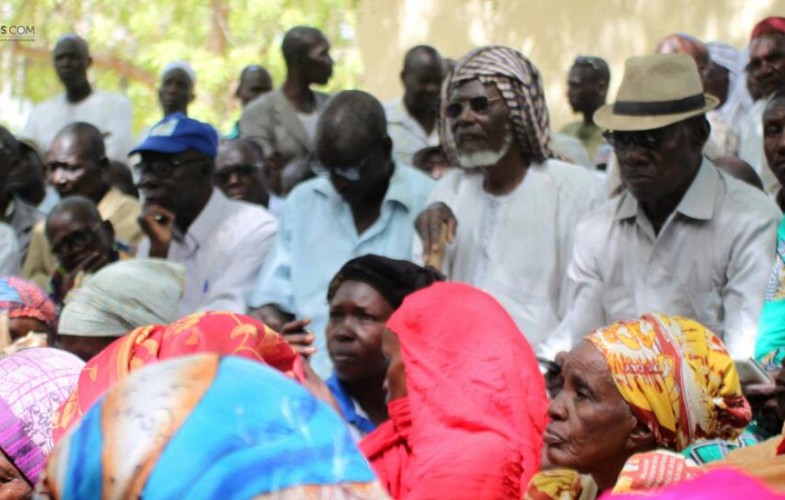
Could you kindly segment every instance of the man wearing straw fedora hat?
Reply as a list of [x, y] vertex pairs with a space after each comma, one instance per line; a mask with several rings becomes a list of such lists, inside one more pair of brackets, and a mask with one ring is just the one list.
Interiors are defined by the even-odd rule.
[[564, 300], [565, 316], [546, 347], [549, 355], [566, 348], [596, 327], [654, 311], [695, 318], [723, 338], [734, 359], [752, 356], [764, 291], [774, 255], [776, 232], [780, 211], [765, 194], [719, 171], [701, 152], [711, 130], [704, 114], [718, 105], [718, 100], [704, 92], [694, 59], [682, 54], [636, 56], [628, 60], [615, 103], [598, 109], [594, 122], [608, 130], [606, 137], [617, 155], [625, 191], [585, 218], [577, 227], [573, 257], [568, 267]]

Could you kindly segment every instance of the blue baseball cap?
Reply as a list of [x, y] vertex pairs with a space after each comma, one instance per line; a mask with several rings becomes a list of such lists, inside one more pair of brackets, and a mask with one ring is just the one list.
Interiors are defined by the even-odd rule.
[[218, 135], [216, 131], [211, 125], [189, 118], [182, 113], [173, 113], [162, 120], [152, 127], [143, 142], [130, 152], [128, 156], [144, 152], [155, 152], [169, 154], [177, 154], [192, 149], [214, 159], [216, 155], [218, 143]]

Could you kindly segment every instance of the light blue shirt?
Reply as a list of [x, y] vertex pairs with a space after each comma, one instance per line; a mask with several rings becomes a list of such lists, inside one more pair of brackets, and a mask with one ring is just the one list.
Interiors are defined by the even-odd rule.
[[361, 234], [357, 233], [351, 209], [326, 178], [317, 178], [299, 184], [288, 196], [281, 215], [279, 231], [270, 257], [262, 269], [249, 302], [252, 307], [274, 304], [300, 318], [312, 317], [311, 329], [315, 334], [318, 351], [312, 358], [311, 363], [316, 372], [324, 378], [330, 375], [332, 368], [326, 348], [325, 328], [330, 313], [326, 297], [329, 282], [346, 261], [370, 253], [398, 259], [411, 259], [414, 234], [414, 220], [424, 208], [434, 183], [428, 176], [408, 166], [396, 165], [383, 201], [379, 218]]

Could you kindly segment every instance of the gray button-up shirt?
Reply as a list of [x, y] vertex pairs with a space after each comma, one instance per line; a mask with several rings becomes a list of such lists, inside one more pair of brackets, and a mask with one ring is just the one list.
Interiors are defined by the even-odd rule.
[[694, 318], [720, 336], [735, 360], [753, 355], [757, 326], [768, 276], [773, 264], [780, 211], [765, 194], [721, 172], [705, 158], [699, 171], [680, 203], [657, 235], [636, 198], [627, 191], [582, 220], [577, 229], [573, 257], [567, 271], [568, 284], [563, 295], [564, 318], [542, 351], [548, 356], [569, 348], [594, 329], [619, 320], [633, 319], [647, 312], [657, 312]]

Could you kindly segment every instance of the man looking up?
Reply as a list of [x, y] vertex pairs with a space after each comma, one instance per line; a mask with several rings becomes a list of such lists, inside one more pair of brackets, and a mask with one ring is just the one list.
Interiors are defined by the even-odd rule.
[[325, 175], [305, 182], [296, 188], [287, 200], [281, 218], [281, 226], [272, 256], [260, 275], [250, 303], [255, 309], [252, 313], [277, 330], [294, 317], [302, 320], [311, 319], [318, 351], [311, 359], [314, 369], [325, 378], [330, 372], [330, 363], [325, 347], [325, 329], [329, 311], [324, 297], [330, 280], [346, 261], [357, 256], [371, 253], [398, 259], [410, 257], [414, 234], [413, 225], [414, 219], [424, 206], [433, 183], [425, 174], [403, 164], [395, 164], [392, 160], [392, 142], [387, 134], [387, 127], [383, 106], [372, 96], [362, 91], [345, 91], [333, 97], [320, 118], [317, 137], [316, 154]]
[[396, 162], [412, 166], [414, 155], [421, 149], [439, 144], [436, 126], [439, 112], [440, 90], [443, 77], [443, 62], [439, 53], [432, 46], [420, 45], [409, 50], [405, 55], [403, 69], [400, 75], [405, 91], [403, 97], [385, 104], [385, 110], [388, 126], [388, 134], [393, 142], [393, 157]]
[[240, 313], [246, 312], [248, 295], [272, 244], [278, 227], [277, 221], [262, 207], [228, 199], [220, 190], [213, 188], [214, 162], [218, 140], [217, 133], [210, 125], [191, 119], [180, 113], [173, 113], [154, 126], [145, 140], [131, 152], [140, 154], [141, 160], [136, 166], [140, 180], [139, 186], [145, 201], [140, 221], [147, 237], [139, 246], [138, 257], [164, 258], [182, 264], [186, 272], [186, 287], [180, 303], [180, 314], [184, 316], [199, 310], [223, 310]]
[[[240, 100], [243, 109], [254, 100], [259, 97], [269, 92], [273, 89], [273, 84], [272, 77], [266, 69], [258, 65], [248, 65], [241, 71], [239, 83], [234, 95]], [[239, 121], [237, 121], [230, 132], [226, 135], [226, 139], [232, 140], [240, 137]]]
[[158, 91], [158, 97], [161, 108], [165, 117], [178, 112], [187, 115], [188, 105], [195, 99], [194, 89], [196, 82], [196, 74], [190, 64], [184, 61], [175, 61], [166, 65], [162, 71]]
[[298, 26], [287, 32], [281, 45], [287, 68], [286, 79], [281, 87], [255, 100], [244, 109], [240, 124], [240, 135], [256, 142], [260, 145], [265, 155], [265, 165], [270, 171], [271, 206], [273, 210], [297, 183], [311, 175], [310, 161], [313, 154], [317, 123], [329, 96], [311, 89], [311, 85], [325, 85], [332, 75], [333, 61], [329, 54], [330, 44], [322, 32], [312, 27]]
[[561, 129], [561, 133], [578, 138], [583, 143], [593, 163], [597, 163], [596, 153], [599, 146], [606, 143], [602, 135], [603, 130], [594, 123], [593, 115], [596, 110], [605, 104], [610, 77], [609, 67], [603, 59], [597, 57], [579, 56], [575, 60], [568, 74], [568, 90], [567, 97], [574, 112], [582, 114], [584, 118], [580, 121], [568, 124]]
[[616, 102], [597, 111], [594, 121], [609, 130], [607, 137], [618, 158], [625, 191], [582, 220], [576, 232], [574, 253], [567, 270], [568, 285], [563, 300], [567, 313], [543, 352], [551, 356], [598, 327], [653, 311], [695, 319], [721, 337], [735, 360], [752, 356], [765, 286], [773, 263], [777, 224], [782, 213], [764, 193], [718, 170], [701, 152], [710, 132], [705, 113], [718, 105], [719, 99], [704, 93], [695, 60], [683, 54], [654, 55], [628, 59]]
[[75, 34], [68, 34], [61, 37], [55, 46], [53, 53], [54, 67], [65, 90], [63, 94], [36, 106], [31, 113], [22, 135], [34, 140], [43, 151], [48, 151], [55, 136], [63, 127], [74, 122], [89, 122], [99, 129], [106, 139], [106, 153], [109, 158], [124, 161], [131, 146], [131, 103], [125, 96], [93, 89], [87, 78], [87, 72], [92, 63], [87, 43]]
[[[604, 199], [600, 182], [590, 170], [552, 159], [549, 144], [549, 120], [541, 77], [536, 67], [519, 52], [503, 46], [490, 46], [474, 50], [461, 59], [445, 86], [442, 144], [453, 163], [461, 167], [448, 172], [434, 188], [428, 208], [417, 219], [417, 229], [422, 241], [426, 262], [432, 262], [432, 254], [443, 255], [441, 270], [449, 280], [471, 284], [491, 294], [505, 307], [535, 349], [559, 322], [559, 298], [564, 271], [573, 247], [573, 233], [579, 219]], [[449, 245], [445, 246], [441, 233], [446, 223]], [[420, 259], [418, 247], [414, 258]]]
[[[49, 182], [54, 186], [61, 198], [77, 195], [83, 196], [95, 203], [102, 218], [111, 222], [117, 239], [127, 245], [134, 246], [140, 242], [143, 235], [137, 219], [141, 209], [139, 201], [110, 186], [106, 173], [109, 163], [104, 147], [104, 139], [99, 129], [89, 123], [77, 122], [66, 126], [54, 139], [46, 160], [49, 173]], [[24, 277], [45, 287], [57, 264], [57, 261], [46, 238], [43, 224], [39, 224], [34, 229], [29, 252], [22, 271]]]
[[770, 17], [761, 21], [753, 30], [749, 47], [749, 62], [746, 69], [751, 84], [761, 95], [747, 114], [741, 126], [741, 145], [738, 156], [746, 161], [758, 171], [769, 194], [774, 195], [778, 192], [781, 186], [768, 164], [764, 153], [762, 119], [768, 97], [785, 86], [785, 17]]
[[216, 161], [215, 185], [220, 188], [227, 197], [231, 199], [240, 200], [266, 207], [269, 199], [269, 194], [266, 188], [263, 173], [263, 154], [257, 143], [246, 139], [236, 139], [220, 144]]

